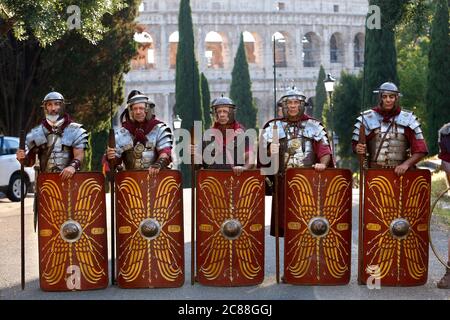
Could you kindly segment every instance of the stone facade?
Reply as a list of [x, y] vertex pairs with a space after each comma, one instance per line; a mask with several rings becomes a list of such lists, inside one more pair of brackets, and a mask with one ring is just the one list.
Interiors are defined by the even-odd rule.
[[[258, 110], [259, 127], [274, 115], [274, 55], [276, 60], [277, 88], [277, 98], [284, 94], [287, 87], [294, 85], [304, 91], [308, 97], [314, 96], [320, 64], [324, 66], [326, 73], [330, 73], [338, 79], [342, 70], [352, 73], [358, 73], [363, 65], [364, 35], [364, 23], [368, 8], [368, 0], [283, 0], [279, 1], [265, 0], [244, 1], [228, 0], [190, 0], [196, 45], [196, 52], [200, 72], [204, 72], [209, 82], [212, 99], [221, 94], [229, 95], [231, 80], [231, 74], [241, 32], [246, 32], [245, 43], [252, 82], [252, 89]], [[149, 95], [156, 103], [156, 113], [159, 118], [171, 124], [173, 117], [173, 107], [175, 103], [175, 61], [177, 42], [179, 0], [143, 0], [140, 8], [138, 36], [134, 38], [141, 43], [138, 56], [131, 62], [132, 70], [125, 76], [126, 94], [133, 89], [137, 89]], [[273, 45], [275, 36], [275, 55]]]

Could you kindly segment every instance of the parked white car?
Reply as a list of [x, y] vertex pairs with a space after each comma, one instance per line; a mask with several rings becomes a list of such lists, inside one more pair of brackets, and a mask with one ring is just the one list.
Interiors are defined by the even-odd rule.
[[[4, 192], [11, 201], [20, 201], [21, 197], [20, 163], [16, 160], [16, 152], [19, 147], [19, 137], [0, 136], [0, 192]], [[33, 167], [25, 167], [24, 169], [26, 184], [25, 194], [33, 190], [35, 177], [35, 173]]]

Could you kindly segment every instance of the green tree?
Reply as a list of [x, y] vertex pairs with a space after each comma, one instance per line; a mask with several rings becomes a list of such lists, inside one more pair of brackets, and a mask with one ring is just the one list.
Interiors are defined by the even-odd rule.
[[[194, 46], [194, 38], [190, 4], [189, 0], [181, 0], [180, 3], [178, 20], [179, 36], [179, 40], [176, 61], [176, 104], [175, 111], [183, 119], [182, 124], [182, 128], [189, 130], [194, 125], [194, 121], [203, 121], [202, 101], [200, 87], [200, 78], [198, 68], [198, 64], [195, 57]], [[181, 167], [184, 187], [190, 187], [191, 183], [191, 166], [183, 163]]]
[[357, 158], [354, 156], [350, 142], [351, 140], [355, 122], [361, 111], [361, 97], [362, 75], [360, 74], [356, 76], [342, 72], [340, 80], [337, 84], [333, 96], [333, 109], [332, 118], [333, 130], [339, 138], [336, 155], [338, 155], [340, 159], [339, 167], [348, 167], [356, 171], [358, 166]]
[[210, 108], [210, 102], [211, 100], [209, 86], [208, 81], [204, 73], [201, 73], [201, 82], [202, 102], [203, 109], [204, 123], [204, 128], [207, 129], [211, 127], [211, 123], [212, 123], [211, 119]]
[[[92, 104], [93, 98], [79, 88], [83, 85], [93, 87], [92, 83], [100, 84], [99, 75], [91, 72], [92, 78], [87, 78], [92, 66], [97, 70], [102, 66], [110, 69], [110, 65], [104, 65], [99, 58], [107, 56], [108, 52], [104, 52], [98, 45], [108, 34], [114, 24], [112, 22], [126, 12], [136, 11], [138, 1], [86, 1], [79, 5], [81, 22], [81, 28], [69, 30], [67, 22], [71, 15], [66, 11], [73, 1], [58, 1], [38, 0], [34, 1], [0, 0], [0, 115], [0, 130], [9, 135], [18, 135], [20, 129], [31, 126], [41, 114], [39, 106], [44, 94], [51, 90], [59, 90], [72, 102], [72, 106], [80, 99]], [[114, 62], [128, 65], [130, 57], [124, 56]], [[120, 77], [126, 67], [115, 70]], [[62, 89], [73, 88], [73, 96]], [[70, 52], [73, 56], [80, 55], [76, 60], [69, 59]], [[116, 45], [119, 49], [125, 42], [120, 40]], [[128, 17], [130, 22], [134, 21], [135, 13]], [[128, 35], [116, 31], [116, 35], [124, 37]], [[95, 108], [102, 114], [100, 103]], [[95, 90], [100, 91], [96, 88], [91, 88], [91, 92]], [[130, 27], [129, 22], [123, 27]], [[124, 9], [128, 4], [129, 8]]]
[[257, 120], [257, 110], [254, 103], [251, 88], [251, 83], [249, 69], [243, 39], [243, 35], [241, 32], [239, 46], [234, 60], [234, 64], [232, 72], [232, 79], [230, 89], [230, 97], [236, 105], [237, 109], [237, 118], [239, 122], [243, 124], [246, 129], [257, 128], [256, 122]]
[[428, 56], [428, 69], [429, 69], [427, 82], [426, 97], [426, 106], [428, 110], [428, 129], [426, 133], [426, 138], [429, 148], [430, 155], [438, 152], [438, 146], [437, 141], [439, 128], [450, 119], [450, 100], [448, 80], [450, 79], [450, 63], [449, 59], [450, 53], [449, 20], [449, 9], [448, 0], [437, 0], [435, 12], [431, 28], [431, 37], [430, 48]]
[[384, 82], [389, 81], [393, 82], [399, 85], [399, 81], [397, 73], [397, 53], [395, 45], [395, 26], [402, 21], [403, 14], [406, 12], [406, 6], [409, 1], [405, 0], [391, 1], [385, 0], [370, 0], [368, 4], [379, 6], [381, 15], [381, 28], [379, 29], [371, 23], [375, 15], [369, 11], [366, 27], [366, 33], [365, 42], [366, 44], [364, 62], [365, 74], [365, 85], [364, 106], [368, 107], [376, 104], [377, 97], [371, 92]]
[[323, 81], [325, 80], [326, 76], [325, 71], [322, 65], [321, 64], [318, 76], [318, 78], [315, 89], [315, 94], [313, 106], [313, 117], [319, 120], [321, 120], [323, 108], [327, 100], [327, 93], [325, 89], [324, 83]]

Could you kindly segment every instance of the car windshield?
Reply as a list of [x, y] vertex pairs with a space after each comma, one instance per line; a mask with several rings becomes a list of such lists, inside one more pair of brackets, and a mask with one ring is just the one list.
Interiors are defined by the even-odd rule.
[[19, 147], [19, 140], [15, 138], [11, 138], [1, 137], [0, 140], [0, 155], [8, 155], [15, 154], [17, 150]]

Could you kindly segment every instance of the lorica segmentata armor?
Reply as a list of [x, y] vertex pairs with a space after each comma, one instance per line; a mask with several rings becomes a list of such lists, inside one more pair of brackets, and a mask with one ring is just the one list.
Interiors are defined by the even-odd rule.
[[421, 128], [416, 116], [411, 111], [401, 111], [399, 115], [393, 118], [393, 122], [383, 122], [383, 116], [372, 110], [363, 113], [363, 116], [358, 117], [353, 134], [353, 140], [359, 141], [359, 129], [364, 118], [364, 123], [366, 136], [373, 132], [375, 134], [373, 138], [368, 141], [368, 148], [370, 164], [388, 168], [397, 166], [404, 162], [410, 155], [410, 146], [405, 134], [405, 130], [408, 126], [414, 133], [417, 140], [424, 139]]
[[41, 171], [46, 172], [59, 172], [69, 165], [73, 157], [73, 148], [86, 149], [88, 145], [88, 134], [81, 124], [72, 122], [62, 131], [58, 128], [54, 128], [54, 130], [50, 131], [42, 125], [33, 128], [26, 138], [27, 149], [30, 150], [36, 147], [39, 148], [38, 156], [41, 167]]

